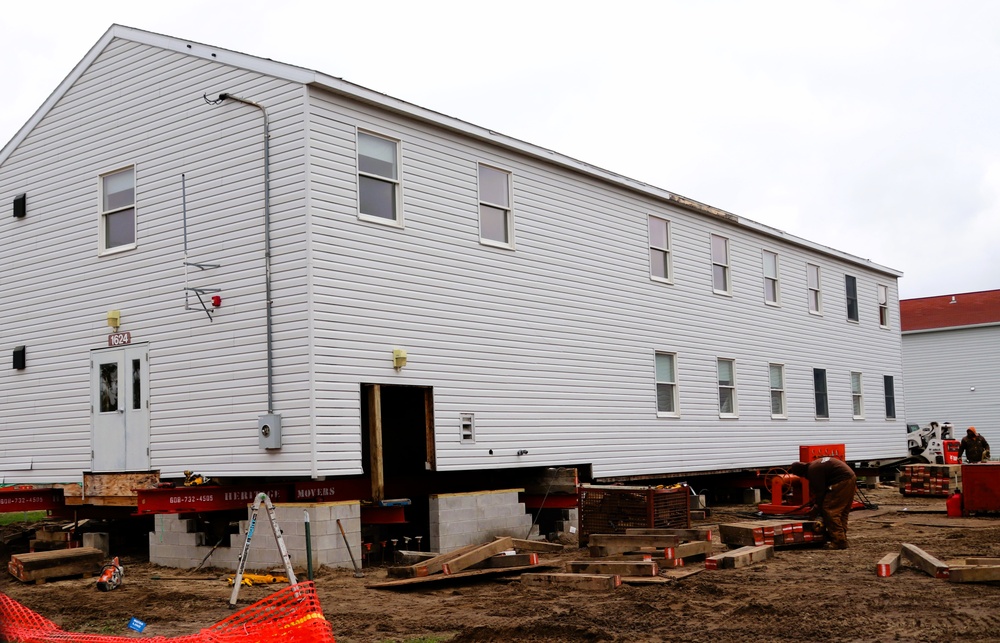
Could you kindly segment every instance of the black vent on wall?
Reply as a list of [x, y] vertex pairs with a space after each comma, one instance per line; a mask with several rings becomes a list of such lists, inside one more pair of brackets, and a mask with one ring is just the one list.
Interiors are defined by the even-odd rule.
[[24, 218], [26, 215], [26, 194], [22, 193], [14, 198], [13, 205], [13, 214], [14, 218]]
[[26, 368], [26, 348], [24, 345], [15, 347], [13, 354], [13, 368], [17, 370], [22, 370]]

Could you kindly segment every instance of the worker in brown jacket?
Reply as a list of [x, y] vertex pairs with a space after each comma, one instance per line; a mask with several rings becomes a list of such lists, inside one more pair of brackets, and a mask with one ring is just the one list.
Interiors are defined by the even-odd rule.
[[809, 485], [811, 510], [810, 515], [811, 520], [821, 516], [824, 527], [830, 539], [827, 547], [833, 549], [846, 549], [848, 517], [856, 491], [856, 476], [852, 469], [843, 461], [835, 458], [824, 457], [808, 463], [796, 462], [789, 467], [789, 473], [806, 479]]
[[984, 437], [978, 434], [975, 427], [969, 427], [967, 431], [967, 435], [961, 440], [958, 453], [958, 460], [960, 464], [963, 453], [967, 454], [968, 463], [977, 463], [990, 460], [990, 447]]

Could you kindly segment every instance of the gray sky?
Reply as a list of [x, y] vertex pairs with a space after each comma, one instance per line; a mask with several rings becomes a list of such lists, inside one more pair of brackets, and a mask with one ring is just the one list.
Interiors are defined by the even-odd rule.
[[908, 298], [1000, 288], [1000, 104], [1000, 3], [987, 0], [824, 1], [589, 1], [421, 2], [187, 1], [157, 2], [28, 2], [6, 5], [0, 27], [0, 81], [5, 90], [0, 110], [0, 146], [8, 141], [108, 28], [116, 23], [311, 68], [561, 153], [904, 272], [899, 293]]

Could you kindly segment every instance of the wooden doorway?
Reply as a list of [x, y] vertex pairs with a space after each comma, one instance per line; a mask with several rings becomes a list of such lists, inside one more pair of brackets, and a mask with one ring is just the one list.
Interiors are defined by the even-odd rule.
[[409, 493], [417, 481], [425, 479], [428, 473], [436, 470], [433, 404], [433, 388], [425, 387], [372, 384], [362, 384], [363, 457], [371, 479], [372, 497], [376, 501]]

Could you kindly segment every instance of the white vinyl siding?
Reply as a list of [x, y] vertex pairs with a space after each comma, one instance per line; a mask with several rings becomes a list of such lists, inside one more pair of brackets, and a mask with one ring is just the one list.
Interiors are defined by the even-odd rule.
[[778, 263], [778, 255], [773, 252], [765, 250], [762, 254], [763, 266], [764, 294], [765, 303], [772, 305], [780, 305], [780, 289]]
[[511, 207], [511, 176], [509, 172], [479, 163], [478, 184], [479, 196], [480, 239], [483, 243], [508, 247], [513, 247], [513, 213]]
[[771, 417], [775, 419], [782, 419], [787, 417], [786, 412], [785, 388], [784, 375], [784, 366], [781, 364], [769, 364], [768, 371], [770, 394]]
[[672, 283], [672, 276], [669, 221], [655, 216], [649, 215], [648, 220], [648, 234], [650, 274], [652, 279], [668, 283]]
[[821, 275], [821, 271], [819, 266], [814, 264], [807, 264], [807, 293], [808, 309], [810, 313], [817, 314], [822, 314]]
[[675, 417], [679, 415], [677, 405], [676, 358], [674, 354], [657, 352], [655, 356], [655, 360], [657, 413], [662, 416]]
[[863, 378], [862, 373], [858, 372], [851, 372], [851, 387], [852, 401], [853, 419], [864, 419]]
[[730, 257], [730, 247], [728, 238], [712, 234], [710, 238], [712, 265], [713, 291], [718, 294], [731, 294]]

